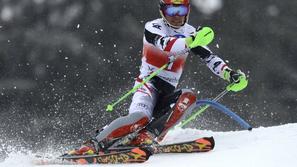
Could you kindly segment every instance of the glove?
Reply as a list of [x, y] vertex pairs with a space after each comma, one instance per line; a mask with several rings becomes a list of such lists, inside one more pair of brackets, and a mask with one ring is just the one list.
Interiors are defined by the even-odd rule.
[[248, 83], [248, 81], [245, 74], [239, 70], [235, 71], [228, 69], [227, 68], [224, 72], [224, 79], [230, 82], [231, 82], [231, 84], [227, 86], [227, 90], [237, 92], [242, 90], [247, 87]]
[[186, 41], [187, 46], [191, 49], [200, 46], [205, 46], [209, 44], [214, 38], [214, 34], [213, 30], [209, 27], [202, 27], [204, 28], [199, 28], [195, 35], [187, 38], [185, 39]]

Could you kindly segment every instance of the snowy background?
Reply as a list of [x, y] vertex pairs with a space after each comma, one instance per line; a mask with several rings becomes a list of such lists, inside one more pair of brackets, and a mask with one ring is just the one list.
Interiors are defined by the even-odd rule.
[[[128, 100], [112, 114], [104, 111], [106, 104], [114, 100], [133, 85], [134, 76], [137, 76], [140, 63], [142, 44], [142, 33], [145, 22], [159, 17], [158, 0], [78, 0], [74, 1], [68, 0], [0, 0], [0, 7], [0, 162], [16, 151], [48, 152], [61, 151], [78, 144], [93, 134], [94, 130], [103, 126], [115, 118], [127, 113]], [[296, 1], [287, 0], [277, 1], [273, 0], [247, 1], [230, 0], [226, 1], [218, 0], [192, 0], [192, 5], [189, 23], [195, 26], [206, 25], [213, 27], [216, 33], [216, 39], [210, 49], [217, 53], [235, 69], [239, 68], [248, 74], [250, 83], [247, 89], [237, 94], [228, 94], [221, 102], [229, 107], [255, 127], [264, 127], [297, 122], [297, 89], [296, 85], [297, 77], [296, 38], [297, 18]], [[179, 88], [190, 88], [196, 92], [199, 99], [214, 98], [227, 84], [212, 74], [198, 58], [192, 55], [189, 59]], [[240, 128], [227, 117], [213, 110], [209, 110], [190, 125], [190, 128], [218, 131], [240, 130]]]

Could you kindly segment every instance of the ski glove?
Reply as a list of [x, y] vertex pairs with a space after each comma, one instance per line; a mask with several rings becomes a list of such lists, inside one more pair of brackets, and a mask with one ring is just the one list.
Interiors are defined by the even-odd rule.
[[248, 80], [246, 79], [246, 75], [242, 72], [239, 70], [235, 71], [228, 69], [227, 68], [224, 72], [224, 79], [230, 82], [231, 82], [231, 84], [227, 86], [227, 90], [237, 92], [242, 90], [246, 88], [248, 84]]
[[209, 27], [203, 27], [198, 29], [195, 35], [187, 38], [185, 38], [187, 46], [191, 49], [195, 48], [199, 46], [206, 46], [210, 43], [211, 43], [214, 38], [214, 34], [213, 30]]

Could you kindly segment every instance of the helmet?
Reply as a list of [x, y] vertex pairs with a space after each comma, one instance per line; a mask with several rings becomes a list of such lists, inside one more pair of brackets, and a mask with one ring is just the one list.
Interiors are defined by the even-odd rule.
[[190, 0], [160, 0], [160, 3], [166, 4], [181, 5], [189, 5], [190, 4]]
[[[174, 28], [179, 28], [184, 25], [188, 21], [188, 17], [190, 10], [190, 0], [160, 0], [159, 5], [159, 7], [160, 13], [162, 17], [165, 22], [165, 23]], [[184, 22], [183, 25], [179, 26], [175, 26], [171, 25], [165, 17], [166, 16], [176, 16], [174, 15], [184, 16], [186, 17]]]

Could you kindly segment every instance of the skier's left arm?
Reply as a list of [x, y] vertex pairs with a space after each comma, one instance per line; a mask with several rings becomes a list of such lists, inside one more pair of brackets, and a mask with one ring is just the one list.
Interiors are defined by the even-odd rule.
[[226, 88], [228, 89], [236, 92], [242, 90], [246, 87], [248, 82], [247, 81], [246, 76], [242, 71], [238, 70], [235, 71], [228, 67], [228, 65], [218, 56], [214, 54], [206, 47], [203, 47], [199, 46], [192, 49], [191, 50], [194, 54], [199, 55], [201, 59], [205, 62], [208, 68], [216, 75], [233, 84], [231, 85], [233, 86]]

